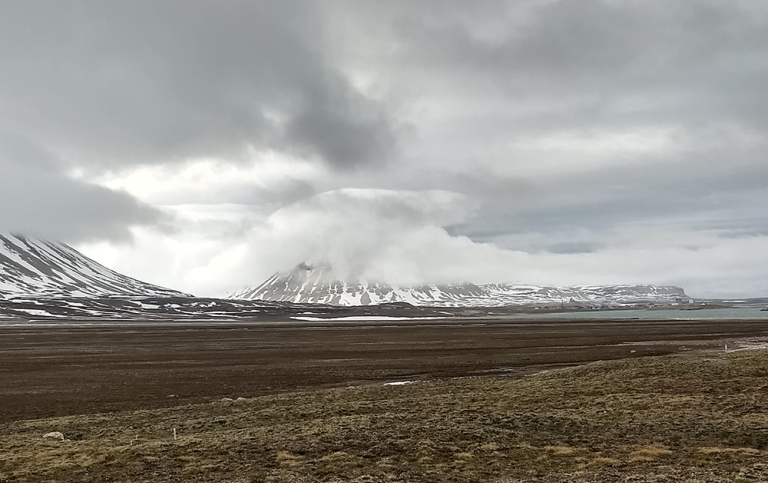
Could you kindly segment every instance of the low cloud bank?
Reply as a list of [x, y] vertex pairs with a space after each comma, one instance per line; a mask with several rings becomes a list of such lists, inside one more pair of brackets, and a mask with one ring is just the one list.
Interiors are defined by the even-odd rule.
[[[681, 224], [648, 226], [627, 223], [599, 233], [581, 232], [582, 240], [599, 239], [600, 243], [583, 250], [564, 250], [572, 233], [562, 232], [562, 239], [551, 239], [545, 244], [531, 233], [505, 239], [506, 249], [495, 243], [478, 243], [467, 237], [452, 235], [448, 227], [472, 218], [475, 206], [461, 194], [443, 191], [407, 192], [388, 190], [343, 189], [314, 195], [276, 211], [263, 219], [248, 221], [248, 229], [242, 227], [249, 211], [232, 206], [225, 211], [211, 211], [208, 221], [197, 216], [184, 230], [188, 237], [181, 241], [150, 230], [135, 230], [136, 244], [130, 249], [115, 250], [108, 244], [83, 245], [84, 249], [132, 275], [200, 295], [222, 295], [249, 285], [257, 285], [276, 271], [287, 270], [304, 261], [329, 262], [340, 276], [407, 286], [420, 284], [470, 281], [478, 283], [503, 282], [559, 285], [640, 283], [681, 285], [694, 297], [727, 296], [763, 296], [768, 290], [762, 269], [768, 262], [768, 235], [735, 236], [715, 230], [703, 230]], [[545, 250], [538, 247], [545, 245], [556, 247]]]

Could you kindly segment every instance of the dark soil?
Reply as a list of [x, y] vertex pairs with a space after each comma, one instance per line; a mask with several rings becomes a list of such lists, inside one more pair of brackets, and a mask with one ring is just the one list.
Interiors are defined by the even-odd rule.
[[[84, 415], [0, 424], [0, 482], [168, 482], [291, 483], [478, 482], [519, 483], [526, 482], [741, 483], [768, 482], [768, 351], [723, 352], [710, 351], [600, 362], [543, 372], [527, 377], [488, 376], [424, 381], [399, 386], [373, 385], [298, 392], [153, 410]], [[43, 437], [52, 431], [62, 432], [64, 439]]]
[[668, 354], [687, 350], [720, 347], [736, 339], [768, 335], [766, 321], [588, 321], [452, 320], [445, 321], [342, 323], [242, 323], [230, 325], [161, 323], [111, 325], [107, 322], [89, 322], [90, 326], [63, 323], [52, 327], [32, 324], [6, 324], [0, 327], [0, 423], [57, 416], [155, 408], [285, 392], [403, 380], [419, 380], [480, 375], [522, 375], [548, 368], [594, 361]]

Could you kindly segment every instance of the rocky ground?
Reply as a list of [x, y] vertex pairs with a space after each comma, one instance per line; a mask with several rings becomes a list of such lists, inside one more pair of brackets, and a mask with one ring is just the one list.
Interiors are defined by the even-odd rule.
[[[63, 399], [81, 391], [83, 408], [64, 405], [62, 415], [50, 418], [8, 417], [0, 426], [0, 481], [239, 482], [446, 482], [593, 482], [737, 482], [768, 481], [768, 353], [761, 351], [723, 352], [715, 333], [681, 341], [670, 324], [625, 331], [623, 338], [656, 339], [655, 346], [646, 340], [612, 346], [586, 325], [569, 326], [538, 328], [538, 337], [529, 336], [528, 349], [511, 347], [522, 328], [484, 332], [480, 326], [444, 332], [439, 344], [427, 329], [399, 345], [391, 327], [314, 331], [333, 335], [295, 340], [302, 332], [254, 335], [251, 340], [276, 346], [280, 334], [285, 347], [303, 347], [310, 363], [302, 362], [300, 349], [294, 349], [294, 384], [309, 366], [317, 373], [337, 374], [333, 367], [350, 366], [333, 388], [309, 385], [299, 392], [284, 386], [278, 393], [246, 394], [239, 400], [235, 390], [226, 401], [213, 382], [187, 386], [211, 390], [208, 401], [189, 404], [171, 399], [158, 408], [153, 398], [142, 398], [143, 386], [138, 385], [132, 403], [121, 407], [108, 393], [98, 406], [86, 384], [68, 375], [73, 391], [57, 388]], [[211, 373], [190, 371], [190, 367], [205, 367], [192, 359], [174, 369], [168, 361], [187, 353], [172, 349], [164, 360], [150, 347], [142, 360], [125, 361], [121, 346], [139, 347], [141, 341], [164, 338], [138, 331], [131, 343], [111, 341], [108, 335], [59, 335], [58, 341], [84, 340], [73, 353], [60, 341], [59, 353], [38, 351], [38, 360], [63, 361], [61, 375], [75, 370], [77, 358], [87, 379], [99, 374], [87, 355], [87, 349], [119, 386], [121, 373], [158, 361], [161, 370], [150, 372], [168, 393], [176, 376], [219, 377], [236, 364], [223, 357]], [[521, 352], [529, 359], [579, 354], [589, 336], [593, 347], [672, 347], [672, 355], [639, 357], [628, 351], [622, 359], [547, 370], [528, 375], [522, 362], [515, 371], [497, 369], [513, 367]], [[57, 391], [40, 376], [36, 385], [10, 384], [32, 406], [36, 395]], [[43, 339], [17, 333], [18, 362], [45, 346]], [[238, 377], [291, 373], [286, 360], [255, 370], [241, 359], [247, 370]], [[231, 353], [247, 352], [249, 339], [236, 331], [228, 345], [215, 333], [209, 334], [219, 349], [229, 345]], [[14, 400], [8, 385], [11, 346], [7, 332], [2, 353], [3, 398]], [[178, 344], [204, 352], [205, 343], [173, 332]], [[357, 344], [368, 344], [377, 355], [358, 366], [354, 361], [363, 351]], [[16, 371], [30, 375], [52, 369], [41, 362], [36, 366], [17, 365]], [[371, 377], [360, 383], [340, 381], [366, 368]], [[405, 370], [418, 361], [427, 372]], [[672, 344], [661, 344], [661, 326]], [[719, 335], [736, 330], [736, 326], [723, 326]], [[490, 362], [483, 366], [481, 354], [489, 354]], [[337, 339], [336, 352], [327, 344]], [[324, 357], [318, 346], [328, 346]], [[406, 358], [410, 346], [416, 353]]]

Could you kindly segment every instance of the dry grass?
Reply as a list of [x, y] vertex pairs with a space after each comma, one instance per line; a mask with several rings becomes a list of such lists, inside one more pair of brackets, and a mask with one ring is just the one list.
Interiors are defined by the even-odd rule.
[[768, 454], [764, 451], [759, 450], [754, 448], [734, 448], [712, 447], [703, 447], [698, 450], [704, 454], [717, 454], [740, 453], [749, 455], [753, 455]]
[[[717, 356], [686, 355], [599, 363], [522, 378], [476, 378], [427, 382], [406, 386], [371, 386], [260, 397], [233, 404], [219, 403], [164, 409], [27, 421], [0, 425], [0, 482], [261, 482], [509, 482], [632, 481], [747, 482], [768, 481], [768, 466], [764, 465], [768, 443], [768, 353], [744, 352]], [[43, 434], [61, 430], [66, 441], [44, 439]]]
[[653, 461], [662, 456], [671, 455], [673, 452], [661, 444], [651, 444], [638, 447], [630, 453], [630, 461], [641, 461], [648, 462]]
[[277, 451], [276, 457], [276, 461], [278, 465], [292, 467], [299, 466], [301, 463], [301, 458], [290, 453], [286, 451]]
[[571, 455], [576, 452], [575, 448], [569, 446], [559, 445], [549, 445], [544, 447], [545, 450], [555, 455]]
[[596, 467], [609, 466], [619, 463], [619, 460], [612, 458], [602, 457], [598, 457], [592, 458], [587, 464], [587, 466], [592, 466]]

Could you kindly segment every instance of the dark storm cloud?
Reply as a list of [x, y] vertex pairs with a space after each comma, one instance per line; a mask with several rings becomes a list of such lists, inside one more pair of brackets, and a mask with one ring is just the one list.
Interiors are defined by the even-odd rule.
[[102, 168], [210, 156], [238, 157], [247, 145], [290, 151], [318, 157], [337, 169], [387, 161], [396, 142], [392, 121], [383, 106], [367, 99], [351, 85], [322, 50], [324, 31], [316, 2], [248, 1], [231, 0], [220, 2], [201, 1], [71, 2], [4, 2], [0, 8], [0, 100], [0, 126], [61, 152], [73, 164], [89, 163]]
[[288, 123], [285, 132], [289, 145], [295, 145], [299, 152], [306, 150], [315, 152], [339, 167], [348, 168], [363, 164], [386, 161], [396, 142], [395, 131], [390, 120], [373, 102], [365, 100], [357, 93], [347, 87], [343, 81], [339, 80], [332, 86], [342, 88], [320, 89], [313, 86], [304, 90], [307, 94], [305, 104]]
[[140, 203], [127, 194], [92, 185], [67, 177], [51, 155], [22, 139], [0, 133], [0, 227], [5, 231], [73, 242], [78, 242], [97, 239], [126, 240], [130, 238], [129, 225], [156, 225], [164, 220], [164, 215], [155, 209]]

